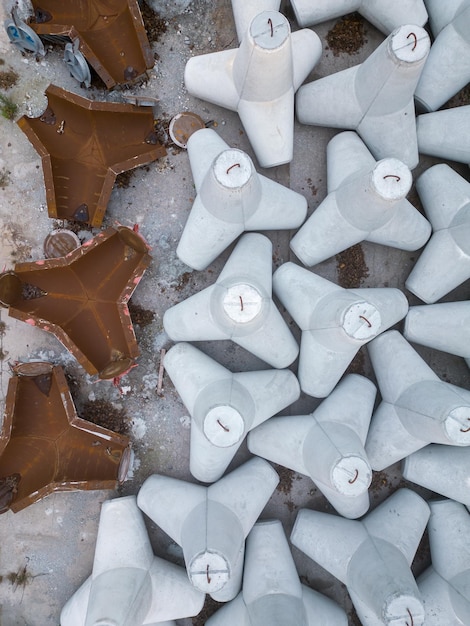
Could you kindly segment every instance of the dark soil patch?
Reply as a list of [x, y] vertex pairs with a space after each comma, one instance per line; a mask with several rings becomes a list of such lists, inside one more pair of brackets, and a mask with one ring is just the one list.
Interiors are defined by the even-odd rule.
[[134, 171], [135, 170], [127, 170], [117, 175], [115, 181], [115, 185], [119, 188], [129, 188]]
[[373, 474], [371, 483], [370, 488], [370, 492], [375, 494], [380, 493], [383, 489], [387, 487], [390, 489], [394, 488], [389, 484], [388, 476], [382, 471], [374, 471]]
[[184, 272], [180, 277], [178, 283], [175, 287], [175, 290], [179, 292], [182, 291], [189, 285], [192, 287], [196, 286], [191, 282], [192, 280], [192, 276], [193, 276], [192, 272]]
[[162, 18], [144, 2], [140, 7], [141, 12], [144, 25], [147, 32], [147, 36], [150, 43], [157, 42], [160, 38], [167, 30], [167, 26], [165, 20]]
[[109, 402], [100, 398], [99, 400], [89, 401], [85, 402], [81, 413], [81, 417], [86, 420], [122, 435], [129, 435], [130, 425], [129, 419], [124, 409], [117, 409]]
[[360, 244], [357, 244], [336, 255], [338, 281], [341, 286], [348, 289], [360, 287], [364, 279], [369, 276], [369, 270], [366, 264], [362, 247]]
[[192, 618], [192, 622], [193, 626], [204, 626], [206, 622], [218, 609], [222, 607], [224, 603], [213, 600], [210, 596], [206, 596], [206, 600], [204, 605], [200, 613], [196, 616]]
[[155, 311], [147, 310], [140, 306], [134, 303], [130, 299], [128, 306], [131, 317], [134, 324], [138, 325], [142, 328], [152, 323], [155, 317]]
[[365, 361], [364, 352], [360, 349], [348, 367], [345, 373], [348, 374], [359, 374], [365, 376]]
[[350, 55], [357, 54], [367, 41], [365, 37], [365, 26], [363, 18], [357, 13], [352, 13], [343, 17], [335, 23], [334, 27], [328, 32], [326, 36], [328, 47], [336, 57], [341, 53], [345, 53]]
[[4, 71], [0, 71], [0, 89], [8, 89], [12, 87], [17, 84], [19, 77], [17, 73], [13, 70], [6, 70]]
[[274, 464], [274, 468], [279, 476], [280, 480], [276, 490], [287, 495], [291, 492], [293, 482], [295, 473], [294, 471], [283, 466], [282, 465]]
[[469, 83], [446, 103], [440, 108], [445, 109], [452, 108], [460, 106], [470, 105], [470, 83]]
[[25, 300], [30, 300], [38, 298], [44, 296], [45, 292], [38, 287], [34, 285], [27, 283], [22, 283], [22, 298]]

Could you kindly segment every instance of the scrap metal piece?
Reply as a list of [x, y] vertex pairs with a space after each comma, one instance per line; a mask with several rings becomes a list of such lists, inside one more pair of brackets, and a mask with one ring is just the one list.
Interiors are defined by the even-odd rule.
[[31, 29], [39, 35], [66, 35], [74, 42], [79, 39], [79, 50], [102, 79], [108, 88], [131, 81], [143, 74], [154, 65], [154, 59], [144, 26], [137, 0], [39, 0], [31, 0], [36, 15], [30, 23]]
[[110, 379], [123, 374], [132, 367], [139, 352], [127, 303], [151, 260], [146, 243], [142, 237], [127, 227], [119, 226], [104, 231], [64, 257], [16, 264], [14, 270], [0, 275], [0, 303], [9, 307], [8, 312], [10, 316], [53, 333], [75, 357], [90, 375], [98, 374], [100, 379]]
[[38, 118], [21, 117], [18, 124], [42, 158], [49, 217], [86, 222], [95, 227], [99, 227], [103, 219], [116, 176], [125, 171], [151, 162], [166, 154], [166, 149], [156, 141], [152, 143], [147, 142], [147, 137], [154, 132], [154, 119], [151, 109], [120, 103], [111, 103], [91, 101], [51, 84], [46, 91], [48, 106], [45, 112]]
[[45, 49], [42, 41], [31, 27], [21, 20], [15, 7], [11, 12], [12, 18], [4, 22], [5, 29], [10, 42], [17, 46], [21, 52], [33, 52], [37, 58], [45, 56]]
[[79, 40], [75, 39], [73, 43], [68, 42], [65, 46], [64, 55], [64, 61], [68, 68], [72, 77], [76, 79], [80, 84], [84, 84], [86, 88], [89, 88], [91, 84], [91, 74], [90, 69], [83, 54], [79, 51]]
[[0, 436], [0, 514], [10, 510], [17, 512], [55, 491], [113, 489], [126, 478], [131, 456], [129, 438], [78, 417], [62, 368], [46, 362], [33, 362], [17, 364], [8, 386], [4, 421]]

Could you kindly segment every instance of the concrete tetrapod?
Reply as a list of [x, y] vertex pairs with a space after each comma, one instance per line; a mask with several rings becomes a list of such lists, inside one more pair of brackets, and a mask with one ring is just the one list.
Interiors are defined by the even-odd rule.
[[403, 475], [405, 479], [422, 486], [446, 497], [470, 507], [470, 493], [468, 487], [470, 483], [470, 447], [458, 447], [445, 445], [431, 444], [408, 456], [403, 463]]
[[372, 478], [372, 471], [364, 449], [364, 445], [374, 405], [376, 390], [374, 384], [362, 376], [351, 374], [346, 376], [311, 415], [298, 415], [272, 418], [252, 431], [248, 438], [248, 447], [252, 453], [289, 468], [310, 477], [336, 510], [345, 517], [356, 518], [366, 513], [369, 507], [368, 489]]
[[417, 580], [418, 585], [426, 612], [426, 626], [464, 626], [470, 623], [470, 553], [468, 537], [470, 532], [470, 515], [463, 505], [451, 500], [431, 500], [429, 504], [431, 511], [428, 527], [432, 564]]
[[470, 127], [470, 105], [467, 105], [419, 115], [416, 121], [419, 152], [423, 154], [430, 155], [463, 163], [470, 165], [470, 140], [469, 133], [464, 131]]
[[373, 470], [381, 470], [404, 458], [430, 443], [439, 443], [451, 446], [470, 446], [470, 391], [442, 381], [418, 354], [398, 331], [388, 331], [369, 344], [369, 353], [382, 397], [382, 401], [373, 415], [365, 447]]
[[376, 159], [397, 158], [413, 170], [419, 162], [413, 95], [430, 48], [430, 40], [426, 31], [419, 26], [407, 24], [398, 28], [361, 64], [330, 75], [302, 86], [298, 91], [296, 104], [297, 116], [300, 123], [356, 130]]
[[204, 594], [194, 589], [188, 580], [184, 569], [154, 556], [141, 511], [137, 508], [135, 495], [103, 502], [100, 518], [92, 574], [66, 603], [61, 612], [61, 626], [157, 626], [174, 626], [173, 620], [196, 615], [203, 608]]
[[325, 397], [333, 390], [360, 347], [395, 324], [406, 315], [408, 308], [407, 299], [400, 290], [392, 288], [345, 289], [289, 261], [277, 269], [273, 277], [273, 285], [275, 293], [302, 331], [298, 375], [301, 388], [305, 393], [317, 397]]
[[433, 227], [433, 234], [405, 282], [406, 288], [426, 303], [434, 303], [470, 277], [470, 183], [445, 164], [439, 164], [428, 169], [417, 179], [416, 186], [426, 213]]
[[197, 194], [177, 248], [177, 255], [184, 263], [197, 270], [203, 270], [244, 231], [282, 229], [291, 229], [299, 227], [305, 219], [307, 212], [307, 201], [303, 196], [257, 173], [249, 156], [240, 150], [231, 148], [212, 129], [202, 129], [191, 135], [188, 144], [188, 153]]
[[344, 611], [333, 601], [300, 582], [292, 555], [280, 521], [270, 520], [256, 523], [247, 539], [242, 592], [233, 600], [220, 609], [206, 622], [206, 626], [283, 626], [290, 624], [297, 626], [347, 626], [347, 617]]
[[292, 543], [346, 585], [361, 622], [365, 626], [418, 626], [424, 623], [425, 615], [419, 591], [410, 569], [411, 564], [426, 526], [430, 514], [428, 505], [420, 496], [408, 489], [400, 489], [360, 521], [347, 520], [336, 516], [311, 510], [303, 509], [298, 514], [291, 537]]
[[189, 579], [195, 588], [210, 595], [215, 600], [224, 602], [234, 599], [241, 589], [244, 559], [245, 539], [255, 523], [279, 481], [279, 476], [267, 461], [257, 458], [250, 460], [209, 487], [205, 487], [165, 476], [152, 475], [144, 483], [138, 495], [138, 505], [160, 528], [182, 547]]
[[253, 0], [249, 1], [245, 0], [231, 0], [238, 41], [241, 42], [249, 28], [252, 21], [258, 14], [267, 11], [279, 11], [281, 0]]
[[415, 98], [424, 110], [429, 111], [437, 110], [470, 81], [470, 0], [453, 0], [446, 2], [439, 0], [426, 0], [426, 5], [430, 15], [430, 24], [435, 41], [431, 48], [429, 56], [416, 89]]
[[265, 11], [255, 16], [244, 36], [238, 49], [226, 50], [191, 58], [186, 65], [184, 76], [185, 86], [190, 94], [222, 107], [237, 111], [260, 165], [264, 167], [271, 167], [290, 162], [293, 158], [294, 94], [319, 60], [322, 52], [320, 38], [312, 30], [304, 29], [291, 33], [288, 20], [280, 13], [273, 11]]
[[188, 343], [180, 343], [170, 349], [165, 356], [165, 368], [169, 375], [191, 416], [190, 471], [195, 478], [203, 482], [213, 482], [221, 478], [249, 431], [297, 400], [300, 395], [300, 388], [296, 376], [289, 370], [269, 370], [233, 373]]
[[314, 25], [324, 21], [342, 16], [352, 12], [357, 11], [377, 28], [387, 35], [401, 25], [410, 23], [424, 26], [428, 19], [426, 8], [422, 0], [397, 0], [392, 3], [387, 0], [292, 0], [292, 4], [298, 23], [303, 27]]
[[455, 302], [450, 302], [410, 307], [404, 323], [404, 335], [407, 340], [455, 355], [464, 357], [470, 368], [470, 300]]
[[327, 145], [327, 182], [328, 194], [293, 238], [290, 247], [301, 261], [308, 266], [315, 265], [355, 244], [365, 240], [406, 250], [416, 250], [425, 244], [431, 233], [431, 225], [412, 205], [406, 198], [412, 183], [411, 172], [405, 164], [394, 158], [387, 158], [377, 162], [356, 133], [348, 131], [337, 135]]
[[291, 364], [298, 355], [298, 345], [272, 299], [272, 243], [268, 238], [260, 234], [250, 233], [242, 236], [226, 263], [215, 284], [171, 307], [164, 313], [163, 324], [166, 332], [173, 341], [232, 340], [273, 367], [284, 368]]

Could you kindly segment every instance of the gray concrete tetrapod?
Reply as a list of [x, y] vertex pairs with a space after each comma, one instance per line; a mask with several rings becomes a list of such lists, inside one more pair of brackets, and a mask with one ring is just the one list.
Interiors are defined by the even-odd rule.
[[265, 11], [255, 16], [242, 40], [239, 48], [193, 57], [187, 62], [184, 75], [185, 86], [190, 94], [231, 110], [237, 111], [260, 165], [266, 168], [290, 162], [293, 158], [294, 94], [321, 57], [321, 43], [319, 38], [312, 30], [304, 29], [291, 33], [288, 20], [280, 13], [273, 11]]
[[470, 624], [470, 551], [469, 537], [470, 531], [470, 515], [463, 505], [451, 500], [433, 500], [428, 503], [431, 510], [431, 514], [428, 527], [432, 564], [417, 580], [426, 613], [426, 626], [465, 626]]
[[356, 130], [376, 159], [397, 158], [413, 170], [419, 162], [413, 94], [430, 48], [429, 36], [422, 27], [407, 24], [397, 29], [361, 64], [303, 85], [298, 91], [296, 101], [297, 118], [301, 123], [315, 125]]
[[170, 349], [165, 356], [165, 368], [191, 416], [190, 465], [191, 474], [200, 481], [209, 483], [218, 480], [224, 473], [249, 431], [297, 400], [300, 395], [300, 388], [296, 376], [289, 370], [268, 370], [233, 373], [190, 344], [182, 342]]
[[392, 3], [388, 0], [292, 0], [292, 4], [298, 23], [303, 27], [310, 26], [357, 11], [377, 28], [386, 34], [388, 34], [401, 25], [410, 23], [424, 26], [428, 18], [426, 8], [422, 0], [396, 0]]
[[206, 622], [206, 626], [284, 626], [291, 624], [298, 626], [347, 626], [347, 617], [344, 611], [333, 601], [301, 583], [280, 520], [270, 520], [256, 523], [247, 539], [242, 592], [233, 600], [220, 609]]
[[232, 340], [273, 367], [284, 368], [291, 364], [298, 355], [298, 345], [272, 299], [272, 243], [268, 238], [260, 234], [250, 233], [242, 236], [226, 263], [215, 284], [209, 287], [168, 309], [164, 314], [163, 323], [165, 330], [173, 341]]
[[462, 106], [419, 115], [416, 121], [419, 153], [430, 155], [463, 163], [470, 165], [470, 138], [467, 130], [470, 125], [470, 105]]
[[400, 489], [382, 503], [361, 521], [349, 520], [321, 512], [303, 509], [298, 514], [291, 537], [292, 543], [346, 585], [361, 622], [365, 626], [418, 626], [424, 623], [424, 611], [418, 588], [411, 572], [410, 567], [429, 518], [429, 507], [420, 496], [408, 489]]
[[398, 159], [386, 158], [377, 162], [355, 132], [347, 131], [335, 136], [327, 145], [327, 182], [328, 194], [292, 239], [289, 247], [306, 266], [312, 266], [364, 240], [407, 250], [416, 250], [425, 244], [431, 233], [431, 225], [412, 205], [406, 198], [412, 183], [412, 176], [408, 167]]
[[188, 154], [197, 194], [177, 248], [177, 256], [189, 266], [198, 270], [204, 269], [244, 231], [283, 229], [291, 229], [299, 227], [305, 219], [307, 212], [307, 200], [301, 195], [257, 173], [249, 156], [240, 150], [230, 148], [213, 129], [202, 129], [190, 136], [188, 143]]
[[430, 15], [430, 23], [434, 39], [429, 56], [416, 89], [415, 98], [423, 110], [430, 111], [437, 110], [470, 81], [470, 0], [452, 0], [444, 2], [440, 0], [426, 0], [426, 5]]
[[460, 447], [435, 444], [427, 446], [408, 456], [403, 463], [403, 475], [405, 479], [422, 486], [446, 497], [470, 507], [470, 491], [468, 487], [470, 483], [470, 447]]
[[248, 436], [248, 447], [252, 453], [310, 477], [336, 510], [345, 517], [356, 518], [365, 514], [369, 507], [368, 489], [372, 478], [372, 471], [364, 449], [364, 445], [374, 405], [376, 390], [374, 384], [363, 376], [352, 374], [346, 376], [312, 414], [275, 417], [254, 429]]
[[410, 307], [404, 323], [404, 337], [410, 341], [455, 355], [463, 357], [470, 368], [470, 300], [455, 302], [450, 302]]
[[406, 315], [408, 308], [407, 299], [400, 290], [392, 288], [345, 289], [293, 263], [289, 262], [282, 265], [273, 275], [273, 285], [275, 293], [302, 331], [298, 376], [301, 388], [305, 393], [317, 397], [325, 397], [331, 392], [360, 348], [379, 334], [395, 324]]
[[470, 446], [470, 391], [442, 381], [418, 354], [398, 331], [388, 331], [369, 344], [369, 353], [383, 401], [373, 413], [365, 448], [373, 470], [381, 470], [404, 458], [431, 443], [439, 443], [451, 446]]
[[253, 19], [259, 14], [266, 11], [279, 11], [281, 0], [231, 0], [237, 35], [238, 40], [240, 43], [248, 30]]
[[193, 616], [199, 613], [204, 603], [204, 594], [192, 587], [184, 569], [154, 556], [143, 517], [137, 506], [135, 496], [128, 496], [104, 502], [101, 511], [92, 573], [62, 609], [60, 621], [62, 626], [152, 626], [161, 625], [171, 626], [175, 624], [173, 620]]
[[278, 475], [267, 461], [257, 458], [250, 460], [209, 487], [205, 487], [165, 476], [152, 475], [144, 483], [138, 495], [138, 505], [148, 516], [182, 548], [189, 579], [197, 590], [210, 594], [216, 601], [230, 601], [240, 592], [244, 561], [245, 539], [255, 523], [279, 481]]
[[428, 169], [417, 179], [416, 186], [426, 213], [433, 227], [433, 234], [405, 282], [406, 288], [426, 303], [434, 303], [470, 277], [470, 183], [445, 164], [439, 164]]

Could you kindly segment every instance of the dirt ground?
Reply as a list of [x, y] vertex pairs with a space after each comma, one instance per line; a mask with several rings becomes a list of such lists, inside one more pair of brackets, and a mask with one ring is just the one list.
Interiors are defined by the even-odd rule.
[[[150, 96], [160, 99], [154, 111], [160, 140], [167, 145], [167, 156], [149, 165], [121, 175], [113, 190], [102, 228], [118, 223], [133, 227], [136, 223], [151, 247], [152, 262], [131, 300], [130, 309], [140, 350], [138, 366], [122, 379], [119, 387], [89, 376], [53, 336], [8, 317], [7, 309], [0, 309], [0, 394], [3, 403], [13, 362], [43, 359], [64, 367], [79, 416], [131, 436], [135, 457], [127, 480], [115, 491], [56, 493], [20, 512], [0, 516], [0, 626], [58, 626], [61, 607], [91, 572], [101, 502], [109, 498], [137, 493], [143, 481], [154, 472], [194, 481], [188, 472], [190, 419], [169, 378], [164, 376], [162, 394], [156, 394], [161, 351], [173, 345], [161, 326], [164, 310], [214, 282], [231, 251], [232, 246], [204, 272], [193, 271], [176, 258], [176, 248], [195, 195], [187, 154], [171, 142], [167, 127], [174, 114], [193, 110], [216, 129], [228, 144], [248, 152], [257, 164], [237, 114], [190, 97], [183, 86], [183, 70], [190, 56], [236, 47], [237, 43], [230, 0], [194, 0], [183, 14], [171, 19], [160, 18], [144, 7], [144, 17], [156, 64], [136, 86], [107, 90], [96, 75], [89, 90], [81, 88], [63, 65], [61, 46], [48, 46], [46, 58], [37, 62], [31, 55], [22, 56], [8, 41], [4, 30], [0, 30], [0, 92], [15, 108], [8, 117], [0, 117], [0, 264], [8, 270], [17, 262], [43, 258], [43, 240], [53, 228], [73, 225], [48, 218], [40, 158], [15, 122], [21, 115], [38, 116], [46, 109], [45, 89], [51, 82], [94, 100], [121, 102], [125, 94]], [[419, 253], [407, 253], [364, 242], [313, 268], [315, 272], [346, 287], [404, 287], [404, 282]], [[311, 213], [326, 196], [326, 144], [337, 131], [295, 124], [295, 156], [291, 163], [261, 173], [305, 195]], [[308, 81], [362, 62], [383, 39], [383, 35], [355, 14], [314, 27], [322, 40], [324, 52]], [[262, 516], [280, 518], [289, 536], [299, 508], [305, 507], [332, 512], [332, 508], [309, 479], [277, 465], [281, 480]], [[350, 615], [350, 624], [358, 623], [344, 586], [294, 548], [293, 552], [302, 581], [339, 602]], [[229, 341], [198, 344], [199, 348], [235, 372], [266, 368], [264, 363]], [[441, 378], [469, 388], [470, 376], [463, 359], [420, 347], [416, 348]], [[371, 509], [404, 484], [398, 464], [375, 474], [371, 490]], [[150, 537], [157, 556], [182, 564], [182, 551], [160, 529], [147, 519]], [[273, 269], [293, 258], [288, 245], [293, 232], [264, 233], [273, 241]], [[283, 414], [305, 414], [312, 411], [320, 401], [304, 395]], [[361, 350], [349, 369], [374, 379], [366, 349]], [[429, 564], [429, 550], [425, 536], [413, 568], [417, 575]], [[200, 625], [218, 606], [210, 600], [199, 617], [178, 621], [179, 626]], [[470, 296], [468, 282], [445, 299], [464, 299]], [[73, 226], [83, 243], [99, 230]], [[250, 456], [244, 444], [230, 467], [237, 467]], [[283, 2], [282, 8], [297, 30], [290, 4]], [[438, 160], [422, 159], [415, 176]], [[468, 104], [468, 93], [456, 96], [456, 104]], [[7, 2], [3, 4], [0, 17], [6, 18]], [[462, 173], [469, 169], [452, 164]], [[418, 302], [409, 293], [410, 305]], [[429, 493], [411, 486], [427, 497]]]

